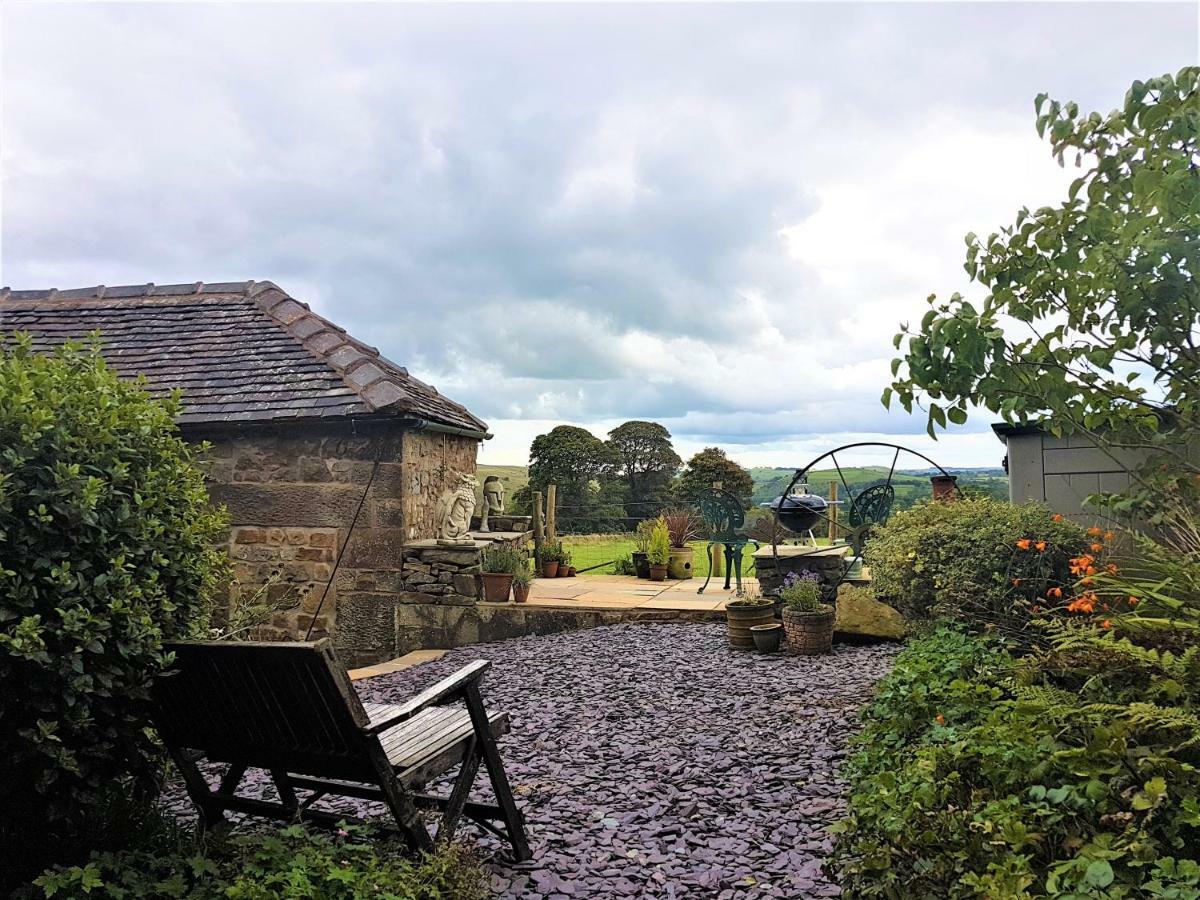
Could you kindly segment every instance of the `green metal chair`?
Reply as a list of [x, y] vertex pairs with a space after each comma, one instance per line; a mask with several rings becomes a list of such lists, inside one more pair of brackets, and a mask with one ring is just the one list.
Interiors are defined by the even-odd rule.
[[867, 538], [874, 527], [885, 524], [889, 518], [895, 495], [894, 487], [890, 483], [872, 485], [851, 498], [850, 513], [850, 522], [851, 530], [848, 538], [852, 548], [857, 557], [861, 558]]
[[723, 545], [726, 565], [725, 591], [730, 588], [731, 577], [736, 577], [736, 593], [739, 597], [743, 594], [741, 569], [743, 552], [746, 545], [753, 544], [757, 549], [759, 542], [740, 531], [745, 522], [745, 512], [741, 500], [730, 492], [713, 488], [700, 497], [698, 505], [709, 536], [706, 552], [709, 560], [709, 573], [697, 594], [702, 594], [708, 586], [712, 573], [712, 550], [715, 545]]

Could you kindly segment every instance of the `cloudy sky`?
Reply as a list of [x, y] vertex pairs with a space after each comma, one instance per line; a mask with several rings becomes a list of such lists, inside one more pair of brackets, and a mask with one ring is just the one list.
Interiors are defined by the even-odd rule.
[[1119, 103], [1129, 83], [1198, 61], [1197, 4], [1150, 4], [397, 5], [1, 4], [2, 283], [18, 288], [181, 281], [272, 280], [486, 418], [496, 436], [481, 454], [486, 463], [524, 463], [531, 437], [562, 421], [603, 432], [629, 417], [662, 421], [685, 454], [716, 442], [745, 464], [799, 466], [824, 449], [858, 438], [889, 440], [923, 449], [944, 465], [996, 465], [1003, 452], [980, 415], [930, 449], [921, 421], [880, 407], [897, 322], [920, 317], [927, 294], [965, 289], [963, 234], [1006, 224], [1020, 206], [1054, 201], [1069, 181], [1035, 136], [1032, 99], [1040, 91], [1105, 112]]

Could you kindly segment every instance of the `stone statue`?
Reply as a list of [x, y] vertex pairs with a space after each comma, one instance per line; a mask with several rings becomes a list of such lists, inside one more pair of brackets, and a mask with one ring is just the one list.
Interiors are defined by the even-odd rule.
[[504, 513], [504, 498], [505, 492], [501, 479], [493, 474], [484, 479], [483, 492], [482, 517], [480, 529], [484, 533], [490, 531], [489, 522], [489, 515], [493, 513]]
[[473, 545], [473, 541], [469, 536], [471, 517], [475, 507], [475, 493], [478, 482], [472, 473], [463, 473], [458, 476], [458, 483], [444, 492], [439, 500], [437, 507], [437, 518], [440, 524], [437, 537], [439, 544], [452, 546]]

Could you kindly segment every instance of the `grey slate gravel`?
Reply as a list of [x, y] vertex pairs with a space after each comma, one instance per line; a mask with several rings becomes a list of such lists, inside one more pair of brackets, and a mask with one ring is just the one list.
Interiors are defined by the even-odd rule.
[[[821, 865], [832, 844], [823, 830], [843, 813], [838, 769], [846, 754], [846, 740], [857, 729], [857, 712], [895, 656], [896, 647], [839, 645], [831, 656], [764, 656], [727, 649], [723, 624], [626, 624], [461, 648], [430, 664], [357, 683], [364, 701], [400, 702], [431, 682], [480, 657], [494, 662], [482, 685], [486, 704], [510, 712], [514, 730], [501, 740], [501, 752], [519, 804], [526, 817], [535, 859], [515, 867], [503, 863], [501, 842], [465, 824], [458, 833], [488, 857], [494, 894], [504, 898], [797, 898], [838, 896], [840, 891]], [[329, 805], [363, 813], [379, 808], [354, 800]], [[487, 797], [486, 775], [481, 771], [479, 796]], [[273, 790], [264, 778], [257, 782], [267, 794]]]

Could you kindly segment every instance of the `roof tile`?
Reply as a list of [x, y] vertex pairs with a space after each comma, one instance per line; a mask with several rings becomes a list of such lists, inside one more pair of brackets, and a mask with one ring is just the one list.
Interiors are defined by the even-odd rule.
[[145, 375], [150, 392], [161, 395], [178, 388], [185, 404], [179, 422], [202, 423], [367, 415], [372, 413], [413, 416], [483, 432], [487, 426], [463, 407], [450, 400], [292, 298], [269, 281], [204, 284], [101, 286], [63, 290], [0, 290], [0, 331], [20, 330], [31, 334], [36, 349], [45, 350], [100, 330], [106, 359], [115, 370], [125, 376]]

